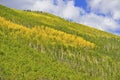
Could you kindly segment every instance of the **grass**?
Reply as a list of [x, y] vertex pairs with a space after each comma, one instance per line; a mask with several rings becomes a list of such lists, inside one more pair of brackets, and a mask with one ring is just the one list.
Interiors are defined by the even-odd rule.
[[120, 37], [103, 31], [101, 31], [91, 27], [76, 23], [67, 21], [63, 19], [48, 13], [31, 11], [22, 11], [8, 8], [4, 6], [0, 5], [0, 62], [0, 79], [5, 80], [119, 80], [120, 76]]

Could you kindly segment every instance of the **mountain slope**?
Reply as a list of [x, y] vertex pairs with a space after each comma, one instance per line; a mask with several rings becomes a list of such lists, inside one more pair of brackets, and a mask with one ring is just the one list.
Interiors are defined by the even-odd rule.
[[73, 23], [75, 22], [70, 22], [58, 17], [48, 13], [38, 12], [32, 11], [34, 12], [28, 11], [22, 11], [8, 8], [4, 6], [0, 5], [0, 62], [0, 79], [7, 80], [16, 80], [14, 79], [21, 80], [38, 80], [82, 80], [86, 79], [89, 80], [119, 80], [120, 74], [119, 75], [120, 65], [120, 37], [109, 33], [92, 28], [81, 24]]

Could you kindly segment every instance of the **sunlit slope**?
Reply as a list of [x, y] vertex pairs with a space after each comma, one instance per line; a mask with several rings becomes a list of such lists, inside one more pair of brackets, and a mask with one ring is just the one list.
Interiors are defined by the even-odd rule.
[[[68, 79], [70, 78], [71, 80], [76, 79], [82, 79], [82, 75], [81, 78], [77, 72], [75, 71], [69, 66], [65, 63], [64, 62], [62, 63], [56, 59], [53, 59], [49, 54], [51, 53], [47, 52], [46, 55], [39, 51], [39, 52], [34, 48], [27, 44], [25, 43], [28, 41], [24, 41], [27, 39], [22, 39], [25, 37], [20, 35], [22, 35], [24, 31], [23, 29], [23, 32], [20, 28], [21, 32], [21, 34], [20, 34], [20, 31], [19, 34], [11, 34], [17, 31], [14, 29], [18, 29], [19, 28], [15, 28], [13, 29], [4, 25], [6, 27], [4, 27], [0, 25], [0, 79], [3, 80], [34, 80], [38, 79], [43, 80], [49, 80], [58, 79], [56, 80]], [[17, 36], [15, 35], [21, 36], [19, 37], [16, 37]], [[84, 74], [80, 74], [83, 75], [84, 77]], [[1, 21], [0, 23], [1, 25]]]
[[8, 8], [3, 6], [0, 6], [0, 62], [0, 79], [11, 80], [45, 80], [119, 80], [120, 60], [120, 37], [109, 33], [92, 28], [84, 25], [71, 22], [67, 21], [63, 19], [48, 13], [22, 11]]
[[[115, 52], [117, 50], [119, 50], [120, 45], [119, 41], [120, 37], [110, 34], [106, 32], [101, 31], [93, 28], [71, 22], [66, 21], [63, 19], [58, 17], [51, 14], [46, 13], [34, 12], [29, 12], [21, 11], [13, 9], [10, 9], [6, 7], [2, 6], [0, 6], [0, 14], [1, 12], [0, 16], [5, 18], [6, 19], [11, 21], [12, 22], [28, 27], [31, 27], [29, 28], [36, 26], [45, 26], [53, 28], [57, 30], [60, 30], [67, 33], [82, 37], [86, 40], [91, 42], [94, 43], [99, 46], [100, 50], [99, 51], [104, 54], [107, 53], [107, 54]], [[109, 51], [107, 52], [106, 53], [106, 48]], [[103, 50], [100, 49], [102, 48]], [[117, 51], [119, 52], [120, 52], [120, 51]], [[113, 47], [114, 46], [116, 47]]]
[[[80, 30], [79, 35], [81, 31], [82, 34], [91, 34], [96, 36], [95, 32], [96, 34], [96, 32], [98, 33], [97, 36], [99, 35], [103, 36], [104, 35], [101, 35], [101, 33], [105, 35], [104, 36], [110, 36], [111, 36], [111, 35], [105, 32], [92, 28], [82, 25], [76, 23], [70, 22], [58, 17], [51, 14], [46, 13], [42, 12], [33, 12], [21, 11], [13, 9], [10, 9], [6, 7], [2, 6], [0, 6], [1, 9], [0, 12], [1, 13], [0, 16], [2, 16], [11, 21], [17, 23], [21, 24], [27, 27], [33, 27], [37, 25], [37, 26], [40, 25], [48, 25], [50, 27], [57, 29], [62, 30], [66, 32], [68, 31], [68, 33], [75, 34], [75, 32], [77, 36], [78, 30], [79, 32]], [[86, 30], [87, 29], [89, 30]], [[71, 31], [73, 32], [70, 32]]]
[[5, 27], [6, 28], [13, 30], [11, 33], [8, 33], [15, 36], [13, 37], [18, 37], [22, 36], [21, 37], [25, 36], [24, 38], [30, 39], [34, 39], [35, 40], [37, 45], [40, 45], [42, 41], [41, 42], [42, 38], [44, 42], [45, 40], [45, 43], [50, 42], [48, 43], [57, 44], [57, 42], [62, 44], [65, 45], [77, 47], [83, 47], [94, 48], [95, 46], [95, 44], [93, 43], [91, 43], [87, 41], [80, 37], [75, 36], [70, 34], [68, 34], [64, 32], [52, 29], [48, 27], [43, 27], [45, 26], [39, 27], [39, 26], [31, 28], [27, 28], [27, 27], [16, 24], [9, 21], [6, 21], [4, 18], [0, 17], [0, 22], [3, 24], [0, 24], [1, 27], [3, 27], [3, 31]]

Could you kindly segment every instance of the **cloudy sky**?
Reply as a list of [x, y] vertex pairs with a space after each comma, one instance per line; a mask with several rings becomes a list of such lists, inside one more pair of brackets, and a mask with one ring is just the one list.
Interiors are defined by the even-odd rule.
[[120, 0], [0, 0], [0, 4], [2, 4], [12, 8], [23, 9], [28, 9], [42, 11], [48, 12], [53, 14], [57, 15], [66, 19], [69, 19], [76, 22], [91, 26], [102, 30], [110, 32], [116, 34], [120, 35]]

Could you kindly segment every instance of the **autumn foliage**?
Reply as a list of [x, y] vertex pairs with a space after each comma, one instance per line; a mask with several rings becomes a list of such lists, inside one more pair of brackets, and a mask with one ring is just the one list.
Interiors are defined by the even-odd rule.
[[31, 40], [33, 39], [37, 41], [37, 44], [40, 43], [40, 38], [44, 38], [46, 42], [47, 41], [51, 41], [51, 43], [58, 43], [56, 42], [61, 43], [69, 46], [78, 47], [83, 47], [94, 48], [95, 46], [95, 44], [88, 41], [87, 41], [81, 37], [78, 37], [74, 35], [68, 34], [64, 32], [60, 31], [50, 28], [49, 28], [45, 26], [36, 26], [32, 28], [28, 28], [24, 26], [13, 23], [4, 19], [5, 18], [0, 17], [0, 22], [1, 20], [2, 24], [0, 24], [1, 26], [7, 28], [11, 30], [11, 29], [14, 31], [9, 34], [13, 34], [14, 37], [20, 37], [21, 34], [21, 37], [24, 36], [24, 38]]

